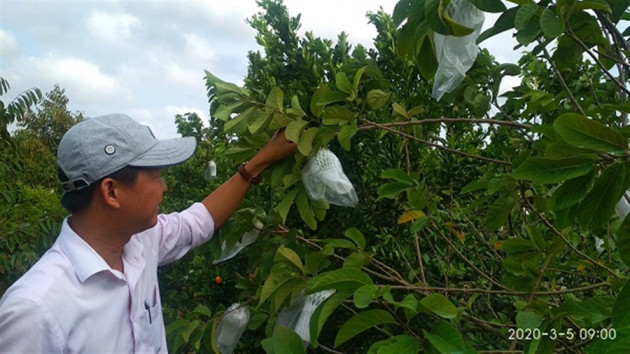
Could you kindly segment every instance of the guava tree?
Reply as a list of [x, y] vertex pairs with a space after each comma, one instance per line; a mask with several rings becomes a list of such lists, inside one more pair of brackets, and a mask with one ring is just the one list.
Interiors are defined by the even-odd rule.
[[[281, 1], [259, 1], [262, 11], [250, 20], [265, 54], [251, 53], [245, 87], [239, 87], [206, 73], [212, 126], [224, 129], [216, 138], [233, 167], [248, 159], [280, 128], [299, 146], [297, 154], [265, 171], [265, 183], [253, 190], [243, 207], [214, 241], [233, 245], [246, 230], [259, 230], [258, 241], [238, 255], [238, 300], [250, 308], [253, 323], [243, 339], [269, 353], [304, 352], [301, 338], [293, 331], [276, 325], [279, 313], [303, 296], [335, 290], [310, 317], [310, 349], [323, 352], [416, 353], [420, 351], [445, 353], [484, 350], [522, 350], [526, 352], [621, 352], [630, 349], [630, 286], [625, 286], [630, 262], [630, 220], [619, 218], [614, 208], [630, 184], [627, 119], [628, 32], [621, 29], [630, 1], [597, 0], [525, 1], [475, 0], [470, 2], [481, 11], [500, 14], [495, 24], [479, 36], [477, 43], [508, 30], [520, 46], [529, 46], [517, 64], [499, 63], [483, 48], [461, 83], [437, 102], [430, 94], [439, 63], [434, 35], [467, 36], [473, 30], [455, 21], [447, 0], [401, 0], [391, 15], [381, 11], [367, 15], [378, 31], [373, 49], [352, 48], [342, 33], [336, 43], [312, 37], [298, 38], [299, 18], [289, 17]], [[360, 202], [351, 209], [308, 198], [301, 173], [308, 159], [324, 147], [336, 153], [358, 196]], [[212, 332], [224, 311], [203, 307], [187, 318], [180, 316], [168, 330], [171, 340], [199, 351], [216, 349]], [[505, 75], [519, 75], [521, 84], [501, 93], [500, 84]]]

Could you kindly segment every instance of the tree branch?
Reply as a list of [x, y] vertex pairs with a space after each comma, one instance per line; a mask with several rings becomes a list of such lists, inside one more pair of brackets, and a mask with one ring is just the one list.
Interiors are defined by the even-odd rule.
[[481, 124], [498, 125], [513, 127], [521, 129], [529, 130], [533, 127], [531, 125], [508, 121], [489, 119], [456, 118], [431, 118], [414, 121], [400, 122], [381, 124], [378, 126], [373, 125], [361, 126], [356, 129], [359, 130], [367, 130], [386, 127], [412, 126], [416, 125], [433, 124], [444, 123], [448, 124], [463, 123]]
[[441, 145], [417, 138], [414, 136], [396, 130], [371, 121], [362, 117], [362, 121], [375, 127], [389, 131], [395, 134], [403, 136], [411, 140], [430, 146], [452, 153], [471, 158], [486, 161], [504, 165], [511, 166], [510, 162], [489, 158], [464, 152], [446, 147]]

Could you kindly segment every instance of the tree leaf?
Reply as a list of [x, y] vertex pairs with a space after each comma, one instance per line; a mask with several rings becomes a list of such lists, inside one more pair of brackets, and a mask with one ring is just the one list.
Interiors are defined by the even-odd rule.
[[347, 291], [338, 291], [323, 302], [314, 312], [311, 318], [310, 323], [310, 329], [311, 341], [313, 344], [317, 344], [317, 339], [325, 323], [330, 316], [339, 305], [348, 297], [353, 294], [353, 292]]
[[533, 3], [528, 3], [519, 7], [516, 13], [514, 21], [514, 25], [515, 29], [520, 30], [518, 31], [525, 29], [532, 18], [536, 14], [538, 10], [538, 6]]
[[271, 273], [263, 285], [260, 296], [260, 304], [264, 303], [273, 293], [285, 283], [292, 280], [293, 278], [290, 274], [289, 270], [287, 265], [281, 265], [286, 268], [278, 267], [274, 266]]
[[437, 293], [434, 293], [427, 296], [420, 300], [420, 305], [423, 306], [426, 311], [432, 312], [441, 317], [448, 319], [452, 319], [456, 317], [458, 313], [456, 307], [445, 297], [441, 294]]
[[352, 227], [348, 229], [345, 231], [344, 236], [354, 242], [359, 249], [365, 249], [366, 245], [366, 241], [364, 235], [356, 228]]
[[399, 336], [392, 337], [385, 340], [382, 340], [375, 343], [370, 347], [367, 354], [417, 354], [419, 351], [419, 342], [416, 338], [406, 335], [397, 335]]
[[358, 88], [363, 74], [367, 67], [368, 66], [364, 66], [357, 70], [357, 72], [355, 74], [353, 82], [353, 90], [354, 92], [358, 92]]
[[351, 140], [357, 132], [357, 123], [355, 119], [351, 124], [342, 126], [338, 134], [338, 139], [340, 144], [344, 150], [349, 151], [351, 150]]
[[286, 223], [286, 219], [291, 206], [292, 206], [296, 196], [299, 190], [298, 188], [295, 188], [289, 192], [285, 194], [282, 200], [274, 209], [275, 210], [279, 213], [283, 221], [283, 223]]
[[303, 131], [299, 139], [297, 148], [300, 154], [304, 156], [309, 156], [312, 150], [313, 146], [313, 142], [316, 135], [319, 129], [320, 128], [312, 127]]
[[295, 203], [298, 209], [299, 214], [302, 219], [310, 229], [315, 230], [317, 227], [317, 223], [310, 205], [308, 197], [304, 188], [300, 188], [297, 194], [295, 199]]
[[269, 113], [256, 111], [252, 115], [254, 116], [253, 121], [248, 128], [251, 134], [255, 136], [260, 133], [265, 131], [270, 124], [273, 118], [273, 113]]
[[284, 99], [284, 92], [278, 86], [274, 86], [271, 90], [267, 97], [266, 101], [266, 105], [270, 107], [274, 108], [282, 112], [284, 111], [283, 101]]
[[342, 106], [330, 106], [323, 112], [322, 119], [322, 123], [325, 125], [337, 125], [341, 122], [350, 122], [355, 120], [355, 116], [349, 109]]
[[597, 121], [589, 119], [583, 115], [572, 113], [565, 113], [556, 119], [553, 125], [557, 133], [568, 143], [577, 147], [590, 149], [601, 152], [615, 152], [627, 150], [628, 145], [627, 140], [619, 133]]
[[404, 182], [391, 182], [383, 184], [378, 188], [377, 192], [379, 196], [377, 200], [387, 198], [394, 199], [398, 197], [401, 193], [410, 188], [411, 188], [409, 184]]
[[439, 353], [463, 353], [465, 348], [463, 339], [462, 339], [461, 335], [452, 325], [445, 321], [439, 321], [432, 329], [430, 333], [423, 331], [427, 339]]
[[553, 159], [537, 157], [530, 157], [523, 162], [517, 169], [512, 172], [512, 177], [516, 179], [521, 179], [530, 180], [534, 182], [545, 184], [551, 184], [578, 177], [588, 173], [592, 169], [593, 163], [592, 159], [575, 157], [560, 159]]
[[505, 5], [503, 4], [501, 0], [469, 0], [473, 5], [479, 9], [485, 12], [496, 13], [501, 13], [507, 9]]
[[630, 217], [625, 217], [621, 225], [617, 231], [616, 236], [617, 234], [617, 250], [622, 260], [625, 264], [630, 266]]
[[371, 278], [365, 273], [359, 270], [350, 268], [343, 268], [332, 271], [323, 273], [309, 280], [306, 286], [305, 292], [308, 295], [319, 291], [332, 289], [341, 290], [348, 290], [353, 291], [362, 285], [373, 284]]
[[425, 217], [427, 217], [425, 213], [419, 210], [411, 210], [402, 214], [398, 219], [398, 224], [402, 224], [413, 221], [420, 218]]
[[317, 117], [321, 115], [325, 108], [325, 106], [319, 104], [322, 99], [330, 92], [329, 88], [325, 86], [321, 86], [316, 90], [311, 99], [309, 107], [312, 114]]
[[354, 293], [353, 301], [356, 308], [361, 309], [368, 307], [374, 298], [378, 290], [376, 286], [372, 284], [367, 284], [369, 285], [364, 285], [358, 288]]
[[285, 136], [288, 140], [293, 142], [298, 143], [300, 135], [304, 129], [308, 124], [308, 122], [300, 119], [298, 119], [288, 124], [285, 131]]
[[509, 195], [507, 196], [500, 197], [492, 203], [486, 215], [486, 228], [490, 231], [495, 231], [505, 224], [515, 204], [515, 199]]
[[383, 107], [388, 101], [390, 97], [390, 94], [385, 92], [380, 89], [373, 89], [368, 92], [366, 99], [369, 107], [374, 110], [377, 110]]
[[604, 226], [614, 211], [616, 205], [624, 191], [625, 165], [618, 163], [609, 166], [596, 181], [592, 189], [584, 198], [580, 204], [577, 216], [578, 221], [582, 227], [592, 230]]
[[630, 330], [630, 281], [627, 281], [620, 293], [618, 295], [615, 301], [613, 306], [612, 319], [614, 327], [617, 331], [625, 331]]
[[388, 179], [393, 179], [399, 182], [403, 182], [408, 184], [408, 185], [412, 186], [414, 185], [416, 181], [410, 176], [406, 173], [400, 169], [392, 169], [388, 170], [385, 170], [381, 172], [381, 178]]
[[335, 339], [334, 348], [336, 348], [358, 334], [366, 330], [375, 326], [387, 323], [395, 323], [393, 316], [387, 311], [379, 309], [373, 309], [375, 310], [370, 310], [359, 313], [350, 318], [340, 329]]
[[266, 354], [307, 354], [303, 344], [302, 338], [292, 330], [283, 326], [279, 326], [274, 330], [273, 337], [262, 340], [261, 344]]
[[564, 24], [558, 17], [555, 12], [550, 9], [546, 8], [542, 13], [540, 19], [540, 27], [544, 35], [548, 38], [555, 38], [562, 34], [564, 30]]
[[283, 245], [280, 245], [280, 246], [277, 251], [277, 254], [281, 255], [283, 257], [298, 268], [298, 269], [304, 273], [305, 273], [305, 271], [304, 267], [300, 258], [297, 254], [296, 252], [289, 248], [287, 248]]
[[352, 85], [349, 80], [347, 76], [344, 72], [338, 72], [335, 77], [336, 79], [336, 87], [341, 91], [348, 94], [352, 92]]
[[592, 169], [588, 174], [575, 178], [566, 181], [558, 188], [554, 192], [547, 202], [547, 206], [552, 210], [562, 210], [580, 202], [589, 191], [595, 179], [595, 173]]

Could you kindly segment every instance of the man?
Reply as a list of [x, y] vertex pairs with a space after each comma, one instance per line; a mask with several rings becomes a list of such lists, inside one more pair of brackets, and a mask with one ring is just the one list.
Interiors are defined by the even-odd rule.
[[286, 139], [283, 132], [279, 132], [247, 163], [239, 166], [238, 172], [200, 203], [196, 203], [184, 211], [167, 215], [159, 214], [159, 205], [167, 188], [160, 175], [162, 168], [182, 163], [192, 156], [196, 146], [194, 137], [158, 141], [147, 127], [122, 114], [114, 114], [84, 120], [71, 128], [61, 140], [57, 157], [60, 177], [64, 191], [62, 203], [70, 212], [55, 243], [29, 271], [10, 287], [0, 300], [0, 353], [62, 352], [66, 353], [89, 352], [125, 353], [134, 352], [167, 352], [156, 267], [179, 259], [191, 249], [209, 240], [213, 234], [235, 211], [255, 177], [271, 163], [284, 158], [296, 150], [296, 145]]

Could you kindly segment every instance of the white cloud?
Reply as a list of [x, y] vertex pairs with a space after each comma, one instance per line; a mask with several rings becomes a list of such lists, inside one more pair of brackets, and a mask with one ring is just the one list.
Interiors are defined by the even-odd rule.
[[49, 54], [43, 57], [33, 57], [29, 58], [29, 64], [21, 69], [28, 69], [29, 71], [22, 74], [34, 77], [39, 77], [52, 85], [57, 84], [66, 89], [68, 96], [86, 103], [104, 103], [109, 102], [113, 99], [125, 101], [131, 98], [131, 93], [119, 85], [114, 77], [108, 75], [102, 72], [97, 65], [84, 60], [70, 57], [59, 58]]
[[187, 55], [191, 56], [193, 60], [204, 61], [209, 61], [213, 60], [215, 56], [211, 46], [205, 39], [198, 35], [194, 33], [189, 33], [184, 35], [185, 43], [186, 43], [185, 50]]
[[11, 33], [4, 30], [0, 28], [0, 55], [3, 57], [11, 53], [17, 52], [18, 48], [18, 44], [15, 38]]
[[126, 14], [111, 14], [98, 11], [93, 11], [86, 20], [89, 31], [96, 36], [107, 41], [114, 42], [123, 42], [131, 39], [134, 30], [140, 26], [141, 22], [137, 17]]

